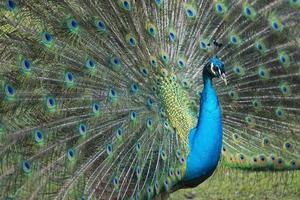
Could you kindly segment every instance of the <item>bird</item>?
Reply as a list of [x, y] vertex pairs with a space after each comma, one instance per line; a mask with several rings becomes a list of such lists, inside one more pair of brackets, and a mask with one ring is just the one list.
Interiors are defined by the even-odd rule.
[[216, 169], [224, 169], [224, 173], [217, 173], [219, 180], [228, 175], [228, 170], [235, 170], [230, 174], [250, 181], [246, 173], [255, 172], [270, 174], [272, 183], [280, 182], [282, 177], [299, 179], [300, 157], [300, 63], [300, 0], [212, 0], [100, 0], [57, 0], [45, 1], [23, 0], [0, 0], [0, 190], [0, 199], [166, 199], [170, 193], [181, 189], [195, 187], [212, 177]]

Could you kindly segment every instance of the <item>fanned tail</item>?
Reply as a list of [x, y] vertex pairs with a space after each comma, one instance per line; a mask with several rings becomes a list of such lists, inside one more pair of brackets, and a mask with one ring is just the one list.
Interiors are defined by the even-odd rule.
[[[199, 21], [202, 32], [195, 31], [192, 35], [200, 36], [200, 47], [195, 51], [194, 55], [209, 54], [212, 50], [212, 41], [217, 39], [217, 44], [224, 44], [214, 52], [225, 61], [228, 83], [226, 88], [221, 81], [216, 83], [221, 104], [223, 109], [224, 141], [223, 153], [227, 164], [234, 167], [252, 169], [300, 169], [300, 159], [299, 138], [300, 133], [299, 118], [300, 114], [299, 93], [300, 76], [299, 65], [300, 50], [299, 39], [300, 32], [299, 21], [299, 1], [265, 1], [216, 1], [212, 4], [204, 3], [198, 8], [203, 12]], [[201, 71], [198, 67], [191, 67], [188, 71], [192, 90], [198, 87], [201, 80], [194, 78], [200, 75]], [[196, 92], [190, 93], [197, 99]], [[206, 56], [196, 58], [202, 61]]]
[[[153, 80], [157, 78], [156, 59], [150, 55], [158, 52], [157, 43], [152, 44], [159, 32], [152, 24], [139, 20], [138, 15], [152, 15], [150, 10], [157, 5], [153, 3], [105, 0], [92, 2], [70, 1], [4, 1], [1, 10], [0, 43], [1, 61], [1, 140], [0, 153], [1, 157], [0, 196], [4, 198], [29, 199], [67, 199], [89, 198], [96, 199], [123, 199], [133, 197], [151, 197], [163, 190], [167, 190], [182, 177], [184, 161], [180, 161], [181, 155], [182, 143], [166, 118], [155, 91]], [[136, 10], [140, 7], [145, 9]]]

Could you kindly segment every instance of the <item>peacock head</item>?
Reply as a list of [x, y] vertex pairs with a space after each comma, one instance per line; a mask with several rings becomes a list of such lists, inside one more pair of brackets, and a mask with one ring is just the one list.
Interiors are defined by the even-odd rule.
[[209, 74], [212, 78], [221, 78], [227, 86], [227, 81], [225, 71], [223, 60], [222, 62], [221, 59], [216, 56], [215, 56], [211, 58], [210, 59], [208, 63], [205, 67]]

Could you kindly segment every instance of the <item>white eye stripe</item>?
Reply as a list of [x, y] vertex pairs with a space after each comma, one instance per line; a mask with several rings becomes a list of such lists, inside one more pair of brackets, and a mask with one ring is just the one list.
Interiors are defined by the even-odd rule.
[[222, 74], [220, 68], [218, 68], [219, 74], [220, 76]]
[[216, 74], [216, 73], [213, 69], [214, 65], [215, 64], [211, 63], [211, 71], [215, 76]]

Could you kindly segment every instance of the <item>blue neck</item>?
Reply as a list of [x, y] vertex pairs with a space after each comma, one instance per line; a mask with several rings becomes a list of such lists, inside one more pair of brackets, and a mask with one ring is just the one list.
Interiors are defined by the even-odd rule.
[[199, 114], [197, 126], [190, 130], [189, 139], [189, 144], [190, 152], [187, 159], [187, 164], [186, 173], [184, 179], [186, 181], [193, 181], [202, 182], [212, 174], [216, 167], [220, 158], [221, 149], [222, 143], [222, 122], [221, 111], [217, 95], [212, 82], [212, 78], [209, 73], [204, 70], [203, 72], [204, 88], [202, 92]]

